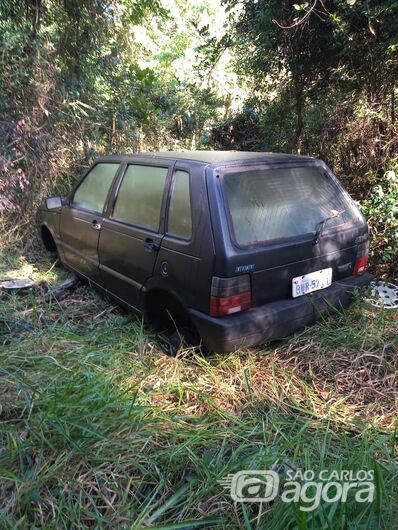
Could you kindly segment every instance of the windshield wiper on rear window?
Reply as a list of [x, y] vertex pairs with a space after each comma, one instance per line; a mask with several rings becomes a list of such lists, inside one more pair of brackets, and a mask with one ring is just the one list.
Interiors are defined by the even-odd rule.
[[346, 210], [338, 211], [332, 210], [332, 215], [328, 217], [327, 217], [320, 222], [318, 228], [315, 233], [314, 237], [313, 244], [314, 245], [318, 244], [323, 232], [323, 230], [328, 221], [332, 219], [336, 218], [343, 214]]

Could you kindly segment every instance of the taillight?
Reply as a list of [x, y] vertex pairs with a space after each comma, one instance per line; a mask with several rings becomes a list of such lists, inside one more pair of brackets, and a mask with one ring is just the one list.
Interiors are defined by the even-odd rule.
[[210, 316], [224, 316], [240, 312], [249, 309], [251, 306], [251, 294], [250, 275], [242, 275], [237, 277], [225, 278], [213, 277], [211, 289], [210, 310]]
[[356, 260], [354, 267], [353, 274], [356, 275], [363, 273], [366, 269], [368, 261], [368, 256], [364, 256]]
[[353, 275], [357, 275], [362, 274], [366, 270], [368, 262], [369, 242], [367, 241], [358, 245], [357, 256], [356, 261], [354, 266]]

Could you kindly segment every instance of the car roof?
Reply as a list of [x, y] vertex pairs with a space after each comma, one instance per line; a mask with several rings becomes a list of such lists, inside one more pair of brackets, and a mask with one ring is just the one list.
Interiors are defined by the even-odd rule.
[[264, 152], [236, 151], [216, 151], [204, 150], [202, 151], [170, 151], [148, 152], [142, 152], [134, 154], [116, 155], [112, 155], [101, 158], [109, 160], [130, 160], [144, 159], [169, 158], [179, 160], [184, 160], [196, 162], [200, 162], [204, 164], [221, 164], [236, 163], [242, 161], [253, 161], [260, 160], [266, 162], [290, 162], [298, 161], [313, 160], [312, 157], [288, 154]]

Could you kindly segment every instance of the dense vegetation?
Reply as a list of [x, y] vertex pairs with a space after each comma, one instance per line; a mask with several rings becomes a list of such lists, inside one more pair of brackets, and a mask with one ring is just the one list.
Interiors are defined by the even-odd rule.
[[[373, 219], [372, 230], [377, 237], [373, 250], [378, 264], [393, 272], [396, 266], [397, 185], [388, 170], [393, 170], [398, 150], [396, 119], [398, 48], [396, 25], [398, 6], [393, 0], [314, 0], [300, 4], [274, 0], [216, 1], [116, 0], [104, 1], [0, 0], [1, 77], [0, 82], [0, 146], [1, 152], [0, 211], [10, 227], [25, 235], [31, 221], [32, 211], [43, 196], [56, 190], [62, 192], [96, 155], [110, 152], [189, 148], [218, 148], [298, 152], [322, 157], [342, 176], [356, 199], [364, 201], [364, 211]], [[387, 212], [387, 226], [383, 214], [385, 197]]]

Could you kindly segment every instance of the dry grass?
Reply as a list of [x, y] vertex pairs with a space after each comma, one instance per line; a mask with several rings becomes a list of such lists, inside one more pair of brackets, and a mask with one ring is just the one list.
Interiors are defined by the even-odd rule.
[[[130, 353], [138, 369], [133, 377], [126, 379], [125, 383], [138, 389], [151, 405], [160, 405], [167, 408], [180, 407], [186, 414], [205, 414], [213, 410], [222, 410], [242, 415], [248, 405], [269, 401], [283, 408], [303, 408], [319, 417], [328, 417], [352, 426], [371, 423], [382, 429], [391, 430], [395, 429], [398, 406], [397, 312], [386, 312], [382, 315], [375, 315], [379, 311], [361, 304], [354, 311], [360, 311], [371, 326], [366, 328], [366, 334], [374, 340], [375, 328], [380, 335], [379, 325], [382, 317], [385, 338], [381, 337], [378, 344], [369, 345], [366, 337], [356, 337], [362, 342], [357, 348], [325, 343], [321, 336], [327, 333], [328, 323], [321, 323], [279, 346], [272, 346], [264, 350], [259, 348], [220, 357], [203, 358], [190, 351], [182, 351], [176, 358], [172, 359], [160, 351], [152, 351], [145, 357], [135, 352]], [[332, 325], [340, 339], [340, 332], [337, 316]]]
[[[41, 288], [24, 294], [0, 294], [0, 419], [0, 525], [5, 528], [177, 528], [179, 523], [185, 528], [325, 528], [325, 513], [332, 528], [394, 528], [397, 514], [393, 499], [397, 494], [397, 312], [376, 310], [359, 300], [349, 310], [278, 343], [266, 347], [205, 357], [188, 349], [174, 357], [166, 356], [157, 337], [133, 318], [83, 285], [61, 300], [43, 301]], [[241, 469], [269, 469], [278, 458], [287, 459], [304, 468], [354, 469], [380, 468], [379, 502], [374, 505], [323, 506], [304, 521], [297, 507], [278, 502], [265, 507], [261, 516], [256, 505], [233, 505], [216, 480]], [[27, 275], [52, 287], [67, 277], [65, 272], [40, 255], [27, 259], [17, 253], [7, 255], [0, 266], [1, 276]]]

